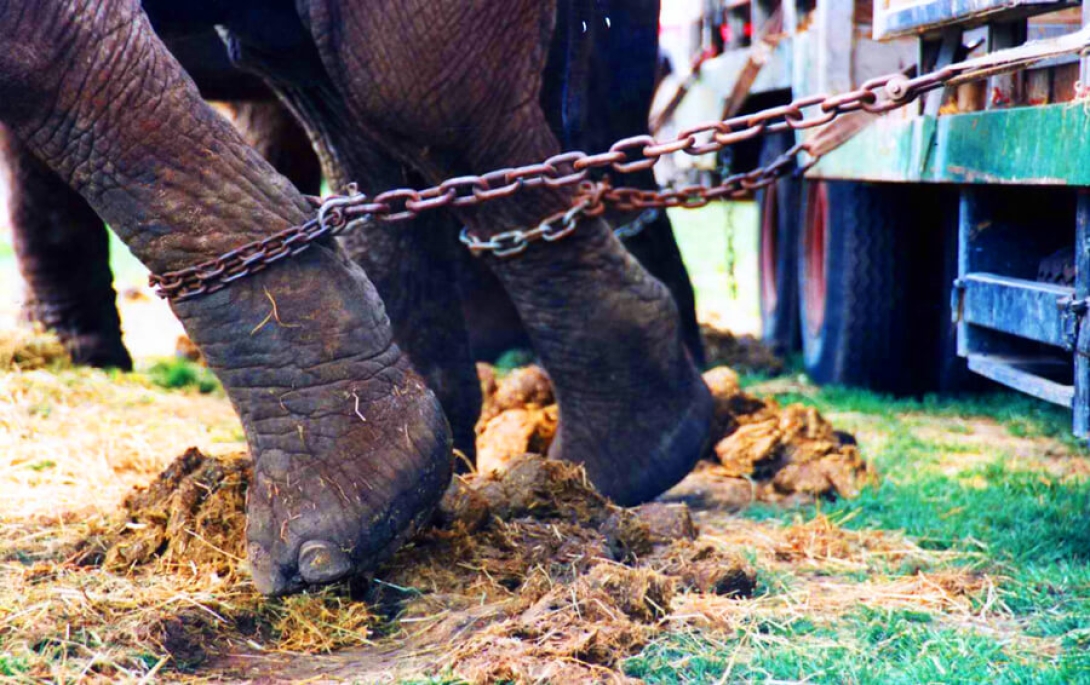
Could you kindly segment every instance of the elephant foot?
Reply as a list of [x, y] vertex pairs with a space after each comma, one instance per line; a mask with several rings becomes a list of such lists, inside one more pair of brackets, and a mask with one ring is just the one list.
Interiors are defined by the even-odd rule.
[[254, 473], [247, 499], [247, 552], [255, 587], [266, 595], [281, 595], [374, 570], [435, 507], [451, 478], [450, 431], [438, 402], [394, 342], [379, 296], [364, 274], [338, 250], [318, 247], [215, 294], [176, 305], [176, 310], [218, 376], [243, 421], [254, 462]]
[[57, 298], [62, 303], [56, 304], [35, 300], [25, 304], [22, 315], [25, 320], [38, 323], [55, 333], [74, 364], [102, 368], [114, 368], [126, 371], [133, 370], [132, 358], [122, 342], [119, 316], [115, 304], [115, 292], [108, 284], [104, 289], [92, 289], [91, 296], [74, 302]]
[[621, 505], [634, 505], [656, 497], [686, 476], [701, 456], [708, 440], [712, 409], [711, 397], [685, 347], [676, 305], [664, 284], [649, 275], [613, 236], [605, 222], [589, 221], [565, 241], [535, 246], [516, 259], [495, 261], [494, 267], [512, 295], [536, 349], [553, 381], [560, 409], [559, 431], [549, 453], [552, 457], [583, 463], [595, 487]]
[[75, 364], [90, 366], [98, 368], [113, 368], [128, 371], [133, 368], [132, 358], [119, 337], [108, 334], [92, 334], [68, 335], [62, 333], [58, 336]]

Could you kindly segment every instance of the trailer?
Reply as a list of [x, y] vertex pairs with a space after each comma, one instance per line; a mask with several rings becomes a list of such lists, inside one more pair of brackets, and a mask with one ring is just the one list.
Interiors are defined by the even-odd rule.
[[[759, 287], [765, 340], [783, 352], [801, 351], [807, 372], [817, 383], [856, 386], [897, 393], [953, 391], [974, 387], [982, 377], [1073, 410], [1073, 432], [1084, 437], [1090, 433], [1090, 326], [1084, 326], [1090, 295], [1090, 166], [1079, 163], [1090, 158], [1090, 106], [1086, 59], [1076, 55], [1045, 60], [1028, 69], [933, 92], [907, 107], [861, 122], [844, 144], [824, 157], [801, 178], [787, 177], [757, 195], [760, 223]], [[754, 111], [812, 93], [848, 91], [874, 76], [897, 71], [929, 72], [956, 61], [1037, 40], [1053, 40], [1081, 29], [1090, 3], [1042, 0], [707, 0], [690, 34], [702, 54], [695, 80], [705, 89], [703, 115], [713, 100], [721, 113]], [[810, 132], [788, 131], [733, 148], [717, 172], [747, 169], [772, 159]]]

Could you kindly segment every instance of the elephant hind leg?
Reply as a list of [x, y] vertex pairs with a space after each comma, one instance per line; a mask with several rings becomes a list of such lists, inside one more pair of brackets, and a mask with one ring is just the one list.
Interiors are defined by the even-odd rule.
[[290, 180], [302, 193], [316, 196], [321, 193], [322, 171], [320, 161], [305, 130], [282, 103], [275, 99], [231, 102], [226, 105], [230, 111], [232, 122], [251, 146], [256, 150], [280, 173]]
[[[706, 447], [712, 410], [711, 398], [684, 345], [677, 306], [666, 287], [651, 275], [625, 250], [604, 220], [588, 218], [564, 241], [537, 243], [514, 258], [483, 257], [511, 297], [534, 346], [554, 384], [560, 408], [560, 424], [551, 455], [584, 464], [592, 481], [606, 494], [625, 506], [652, 499], [690, 472]], [[328, 68], [350, 109], [351, 119], [382, 132], [389, 148], [434, 183], [449, 175], [475, 173], [539, 162], [561, 151], [540, 106], [541, 79], [555, 7], [539, 0], [489, 0], [468, 4], [459, 0], [436, 0], [420, 6], [420, 12], [399, 22], [412, 8], [392, 0], [339, 3], [333, 22], [329, 2], [313, 0], [308, 23]], [[481, 240], [515, 228], [528, 228], [574, 204], [573, 190], [539, 186], [524, 189], [514, 197], [459, 211], [460, 217]]]
[[84, 200], [34, 157], [11, 135], [0, 128], [0, 152], [8, 168], [8, 202], [15, 252], [27, 290], [24, 308], [29, 317], [55, 332], [76, 364], [131, 370], [132, 360], [122, 341], [120, 323], [110, 268], [107, 230], [102, 221]]

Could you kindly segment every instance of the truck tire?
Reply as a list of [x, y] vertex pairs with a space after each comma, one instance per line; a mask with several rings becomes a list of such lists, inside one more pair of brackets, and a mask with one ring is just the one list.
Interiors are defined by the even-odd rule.
[[[763, 340], [774, 352], [781, 355], [793, 353], [799, 349], [798, 270], [796, 265], [798, 252], [801, 180], [791, 176], [785, 176], [772, 185], [757, 191], [756, 198], [759, 223], [758, 268], [760, 308]], [[763, 166], [773, 161], [793, 144], [793, 131], [764, 136], [758, 163]]]
[[932, 253], [931, 269], [927, 268], [923, 234], [927, 229], [920, 203], [913, 201], [913, 188], [903, 185], [816, 181], [806, 183], [798, 266], [800, 329], [806, 371], [816, 383], [859, 387], [898, 394], [924, 392], [936, 386], [939, 360], [940, 316], [936, 307], [937, 287], [916, 288], [924, 276], [937, 286], [943, 257]]

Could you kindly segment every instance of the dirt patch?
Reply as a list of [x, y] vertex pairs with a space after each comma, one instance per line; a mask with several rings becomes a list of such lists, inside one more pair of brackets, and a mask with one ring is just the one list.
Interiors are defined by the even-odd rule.
[[785, 368], [783, 360], [777, 356], [762, 342], [751, 335], [736, 335], [729, 331], [706, 324], [701, 324], [700, 328], [708, 366], [727, 366], [744, 373], [757, 373], [771, 375], [783, 374]]

